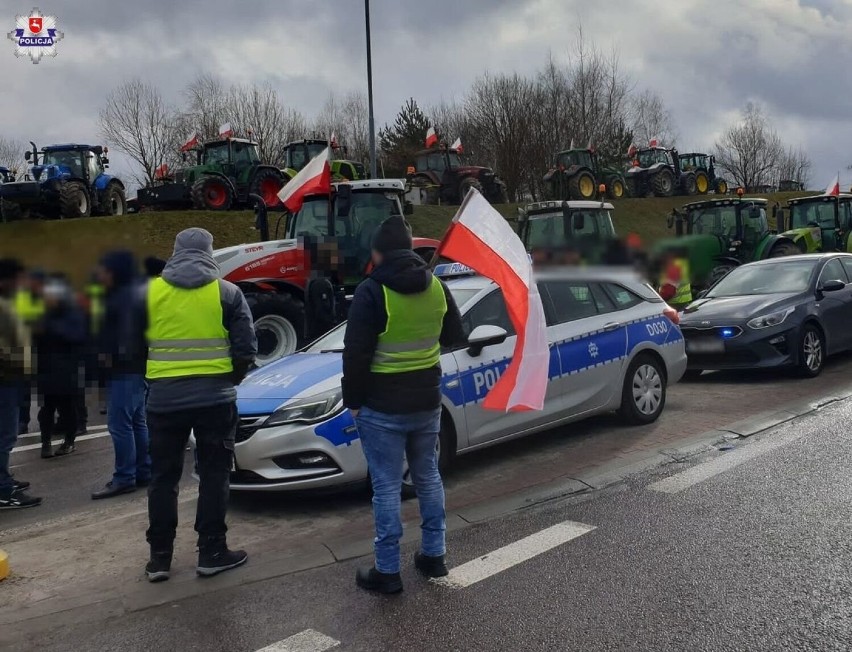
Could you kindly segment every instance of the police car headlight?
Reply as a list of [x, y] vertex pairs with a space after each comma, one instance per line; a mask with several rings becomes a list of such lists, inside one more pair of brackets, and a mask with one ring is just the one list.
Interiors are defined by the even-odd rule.
[[794, 312], [795, 307], [791, 307], [755, 318], [746, 323], [750, 328], [758, 330], [779, 325], [785, 321], [788, 316]]
[[262, 427], [266, 427], [294, 423], [304, 423], [308, 424], [323, 421], [343, 411], [342, 389], [338, 388], [333, 390], [304, 398], [294, 402], [288, 403], [278, 408], [264, 423]]

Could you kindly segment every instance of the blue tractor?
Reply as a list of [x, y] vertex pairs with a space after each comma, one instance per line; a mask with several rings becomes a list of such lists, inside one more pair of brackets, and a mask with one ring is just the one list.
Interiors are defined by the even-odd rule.
[[25, 158], [32, 166], [23, 180], [0, 184], [0, 210], [4, 221], [27, 219], [31, 217], [58, 218], [64, 219], [86, 217], [93, 215], [122, 215], [128, 212], [124, 184], [118, 179], [106, 173], [109, 161], [106, 147], [78, 144], [50, 145], [39, 150], [32, 142], [32, 150], [25, 152]]

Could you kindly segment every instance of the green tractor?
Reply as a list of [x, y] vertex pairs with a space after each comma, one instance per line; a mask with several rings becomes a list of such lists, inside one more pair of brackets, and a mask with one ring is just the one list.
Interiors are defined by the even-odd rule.
[[681, 168], [684, 172], [690, 172], [694, 174], [696, 191], [701, 196], [711, 191], [719, 195], [727, 195], [729, 187], [727, 181], [721, 177], [717, 176], [715, 166], [715, 156], [699, 153], [678, 154]]
[[783, 235], [793, 241], [802, 253], [829, 252], [839, 251], [844, 252], [852, 252], [852, 194], [820, 195], [788, 200], [788, 210], [776, 209], [775, 213], [779, 231], [783, 231]]
[[561, 255], [575, 255], [585, 262], [595, 264], [603, 262], [609, 252], [618, 241], [611, 214], [614, 209], [612, 204], [594, 201], [542, 201], [528, 204], [518, 210], [518, 235], [536, 262], [553, 262]]
[[770, 230], [766, 214], [767, 200], [746, 198], [709, 200], [687, 204], [681, 211], [674, 210], [667, 224], [675, 230], [676, 237], [659, 241], [654, 248], [653, 258], [658, 261], [675, 252], [686, 257], [689, 264], [689, 274], [693, 292], [699, 292], [709, 287], [736, 267], [753, 261], [802, 253], [793, 240]]
[[602, 183], [606, 189], [606, 196], [611, 199], [621, 199], [627, 196], [627, 188], [624, 177], [618, 169], [601, 165], [597, 154], [592, 148], [582, 149], [574, 148], [557, 153], [555, 157], [555, 164], [545, 175], [543, 180], [549, 186], [551, 198], [558, 200], [594, 200]]
[[238, 138], [227, 138], [207, 142], [199, 149], [195, 150], [197, 164], [177, 171], [173, 177], [168, 177], [138, 191], [136, 203], [137, 211], [149, 208], [172, 209], [190, 208], [220, 211], [252, 205], [250, 195], [260, 195], [267, 207], [280, 207], [279, 193], [285, 182], [285, 176], [276, 166], [261, 164], [257, 144], [250, 140]]
[[[321, 139], [304, 139], [288, 143], [285, 147], [285, 158], [283, 172], [287, 181], [291, 179], [313, 159], [329, 146], [329, 141]], [[341, 151], [344, 156], [348, 156], [348, 149], [344, 146], [332, 146], [332, 153], [333, 157], [330, 164], [333, 181], [350, 181], [368, 179], [366, 168], [362, 163], [350, 160], [336, 159], [337, 152]]]

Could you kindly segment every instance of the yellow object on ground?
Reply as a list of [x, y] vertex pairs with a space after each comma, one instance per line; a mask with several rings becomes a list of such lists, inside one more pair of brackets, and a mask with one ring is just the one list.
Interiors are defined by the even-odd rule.
[[8, 555], [0, 548], [0, 580], [4, 579], [8, 576], [9, 572]]

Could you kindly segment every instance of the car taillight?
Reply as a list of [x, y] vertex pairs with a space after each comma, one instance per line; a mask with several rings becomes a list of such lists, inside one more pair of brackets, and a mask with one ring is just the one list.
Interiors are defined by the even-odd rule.
[[673, 324], [678, 325], [680, 320], [679, 314], [677, 310], [667, 305], [663, 311], [663, 315], [669, 319]]

